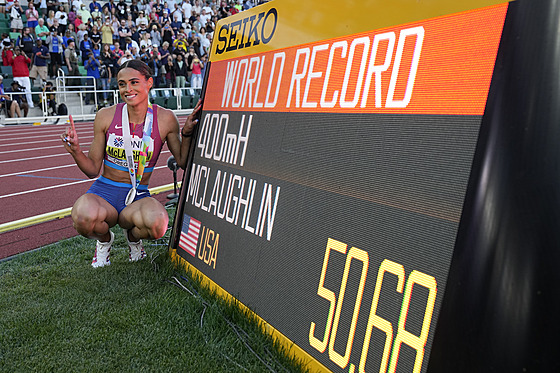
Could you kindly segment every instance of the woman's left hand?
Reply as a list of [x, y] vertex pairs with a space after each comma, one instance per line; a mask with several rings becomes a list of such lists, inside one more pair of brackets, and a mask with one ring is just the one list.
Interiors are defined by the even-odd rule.
[[199, 100], [197, 104], [190, 115], [188, 116], [181, 132], [182, 137], [190, 137], [192, 134], [195, 126], [198, 122], [198, 119], [195, 119], [202, 106], [202, 100]]

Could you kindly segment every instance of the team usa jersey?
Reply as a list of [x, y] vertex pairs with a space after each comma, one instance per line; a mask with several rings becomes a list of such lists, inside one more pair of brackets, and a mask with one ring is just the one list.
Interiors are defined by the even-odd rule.
[[[122, 113], [123, 103], [119, 103], [116, 107], [115, 115], [106, 133], [106, 145], [104, 163], [105, 167], [109, 167], [128, 172], [128, 165], [126, 159], [122, 129]], [[150, 144], [147, 150], [146, 167], [143, 172], [152, 172], [161, 151], [162, 145], [162, 140], [160, 136], [157, 118], [157, 106], [153, 104], [153, 123]], [[136, 170], [138, 167], [138, 163], [139, 153], [142, 149], [143, 125], [130, 123], [130, 133], [132, 137], [132, 147]]]

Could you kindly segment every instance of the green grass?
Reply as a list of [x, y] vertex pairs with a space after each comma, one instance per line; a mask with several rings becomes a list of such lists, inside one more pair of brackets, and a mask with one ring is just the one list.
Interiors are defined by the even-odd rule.
[[[172, 265], [167, 252], [167, 240], [162, 240], [160, 247], [145, 243], [148, 259], [135, 263], [129, 263], [125, 239], [120, 229], [113, 229], [116, 237], [111, 254], [111, 266], [95, 269], [90, 266], [94, 242], [81, 237], [74, 237], [0, 263], [0, 372], [248, 372], [302, 372], [301, 364], [286, 355], [282, 349], [270, 336], [263, 334], [257, 321], [234, 305], [228, 303], [200, 286], [199, 282]], [[193, 295], [172, 283], [176, 277]]]

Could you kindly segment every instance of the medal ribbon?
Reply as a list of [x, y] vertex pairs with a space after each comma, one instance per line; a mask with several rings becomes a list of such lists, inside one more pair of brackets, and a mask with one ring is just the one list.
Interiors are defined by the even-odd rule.
[[143, 175], [148, 153], [148, 148], [150, 144], [153, 124], [153, 108], [150, 103], [148, 106], [145, 122], [143, 127], [142, 148], [139, 152], [138, 169], [136, 173], [132, 147], [132, 137], [130, 134], [130, 125], [128, 117], [127, 105], [125, 104], [122, 109], [122, 132], [124, 143], [125, 153], [127, 160], [127, 164], [132, 185], [132, 189], [136, 189], [140, 183]]

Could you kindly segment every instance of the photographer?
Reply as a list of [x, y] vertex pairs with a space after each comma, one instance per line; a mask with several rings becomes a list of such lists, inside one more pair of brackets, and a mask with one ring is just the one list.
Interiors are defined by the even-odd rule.
[[50, 115], [57, 115], [57, 107], [55, 90], [56, 90], [52, 82], [47, 82], [44, 87], [43, 90], [43, 99], [45, 99], [47, 104], [47, 114]]
[[9, 117], [14, 118], [17, 113], [17, 117], [21, 117], [21, 113], [19, 105], [17, 101], [11, 99], [10, 96], [6, 95], [3, 86], [3, 77], [4, 76], [0, 75], [0, 105], [7, 110], [5, 111]]
[[[20, 111], [19, 117], [21, 117], [21, 110], [23, 110], [24, 115], [22, 116], [27, 117], [29, 109], [28, 99], [27, 97], [26, 89], [16, 81], [13, 81], [11, 85], [11, 92], [13, 92], [12, 99], [14, 101], [18, 104]], [[16, 107], [16, 113], [18, 111]]]
[[31, 84], [29, 76], [29, 64], [31, 63], [31, 59], [22, 51], [20, 47], [16, 47], [14, 50], [15, 54], [12, 60], [12, 67], [13, 79], [25, 88], [27, 98], [27, 102], [29, 107], [33, 107], [33, 103], [31, 93]]
[[134, 59], [134, 58], [130, 50], [126, 50], [122, 56], [118, 59], [118, 65], [120, 66], [124, 64], [126, 62]]

